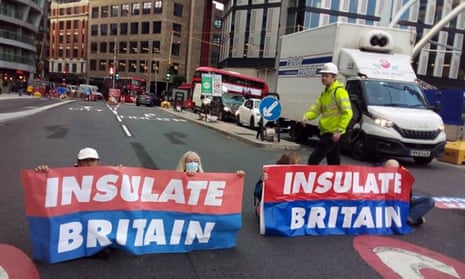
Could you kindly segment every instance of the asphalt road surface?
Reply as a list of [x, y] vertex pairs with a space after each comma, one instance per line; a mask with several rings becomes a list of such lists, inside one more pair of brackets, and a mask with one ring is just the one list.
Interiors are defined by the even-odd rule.
[[[255, 182], [261, 174], [262, 164], [275, 162], [284, 151], [279, 148], [265, 148], [195, 122], [186, 112], [176, 113], [159, 108], [137, 107], [128, 103], [112, 109], [103, 102], [75, 101], [22, 118], [0, 122], [0, 139], [2, 143], [2, 152], [0, 173], [3, 179], [0, 185], [3, 189], [0, 199], [0, 212], [2, 219], [0, 229], [0, 244], [19, 249], [15, 251], [0, 246], [1, 255], [8, 251], [8, 257], [0, 257], [0, 278], [14, 278], [14, 271], [25, 270], [32, 274], [35, 267], [41, 278], [287, 278], [465, 278], [465, 210], [434, 208], [428, 215], [426, 224], [411, 233], [404, 235], [370, 236], [311, 236], [290, 238], [261, 236], [258, 232], [257, 220], [254, 211], [252, 192]], [[134, 166], [156, 169], [174, 169], [181, 154], [188, 150], [195, 150], [201, 155], [205, 169], [210, 172], [231, 172], [241, 169], [246, 172], [242, 205], [242, 228], [237, 237], [236, 248], [173, 254], [132, 255], [112, 248], [109, 260], [85, 258], [54, 264], [37, 261], [27, 262], [32, 256], [29, 229], [24, 210], [24, 199], [19, 174], [20, 169], [30, 169], [44, 163], [52, 167], [65, 167], [74, 165], [77, 151], [83, 146], [93, 146], [99, 151], [102, 165], [115, 165]], [[464, 197], [465, 168], [436, 161], [427, 166], [418, 166], [407, 160], [402, 162], [415, 176], [415, 194], [454, 197]], [[16, 101], [7, 105], [0, 99], [0, 118], [5, 110], [13, 112], [25, 107], [41, 106], [39, 101], [25, 105]], [[312, 146], [301, 146], [297, 149], [305, 161], [311, 150]], [[343, 157], [343, 164], [370, 164], [355, 161], [348, 157]], [[414, 273], [417, 266], [422, 266], [421, 273]], [[251, 136], [245, 129], [243, 135]]]

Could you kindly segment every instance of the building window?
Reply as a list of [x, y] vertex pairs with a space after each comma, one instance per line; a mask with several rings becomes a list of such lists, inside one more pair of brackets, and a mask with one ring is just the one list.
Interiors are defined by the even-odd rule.
[[160, 52], [160, 41], [152, 41], [152, 52], [155, 53], [155, 54]]
[[137, 68], [137, 61], [135, 60], [129, 60], [129, 67], [128, 71], [131, 72], [136, 72]]
[[97, 42], [91, 42], [90, 47], [90, 52], [93, 53], [97, 53]]
[[101, 9], [101, 17], [104, 18], [108, 17], [109, 15], [109, 6], [102, 6]]
[[172, 50], [171, 55], [175, 56], [179, 56], [180, 54], [180, 43], [176, 42], [172, 44]]
[[99, 52], [102, 53], [107, 53], [107, 43], [105, 42], [100, 42], [100, 48]]
[[139, 15], [140, 13], [140, 3], [133, 3], [132, 6], [132, 15]]
[[154, 13], [157, 14], [162, 13], [163, 2], [162, 0], [158, 0], [154, 2]]
[[149, 22], [142, 22], [141, 25], [141, 34], [149, 34], [150, 25]]
[[101, 36], [107, 36], [108, 34], [108, 25], [106, 24], [101, 24], [100, 29], [101, 27]]
[[90, 70], [95, 71], [97, 70], [97, 61], [95, 60], [90, 60]]
[[63, 49], [59, 49], [58, 52], [58, 58], [62, 58], [64, 56], [63, 53]]
[[222, 20], [220, 18], [216, 18], [214, 21], [214, 27], [218, 29], [220, 29], [222, 25]]
[[117, 35], [117, 30], [118, 32], [117, 28], [118, 24], [117, 23], [114, 23], [110, 24], [110, 34], [113, 35]]
[[139, 63], [139, 72], [142, 73], [146, 73], [148, 69], [146, 63], [146, 61], [144, 60], [140, 60]]
[[79, 25], [80, 21], [78, 20], [74, 20], [73, 23], [73, 27], [74, 29], [78, 29], [79, 27]]
[[152, 33], [157, 34], [161, 33], [162, 25], [161, 21], [154, 21], [153, 24]]
[[74, 13], [75, 15], [79, 15], [80, 13], [80, 7], [74, 7]]
[[111, 16], [114, 17], [118, 17], [118, 12], [119, 6], [117, 5], [112, 5], [111, 8]]
[[97, 36], [98, 34], [98, 25], [92, 25], [91, 28], [91, 36]]
[[121, 7], [121, 16], [128, 16], [129, 14], [129, 4], [122, 4]]
[[173, 32], [174, 30], [174, 35], [176, 36], [180, 36], [181, 30], [182, 25], [181, 24], [173, 23], [172, 28]]
[[116, 71], [121, 72], [126, 72], [126, 60], [119, 60], [118, 62], [117, 60], [118, 70]]
[[127, 53], [127, 42], [119, 42], [119, 53]]
[[115, 53], [115, 42], [109, 42], [109, 47], [108, 51], [112, 53]]
[[128, 31], [128, 23], [120, 23], [120, 35], [127, 35]]
[[59, 23], [59, 29], [62, 30], [64, 29], [64, 23], [65, 22], [61, 21]]
[[140, 53], [148, 53], [150, 52], [149, 45], [148, 41], [141, 41], [140, 44]]
[[133, 54], [137, 53], [138, 47], [137, 41], [131, 41], [129, 45], [129, 53]]
[[131, 22], [131, 32], [130, 34], [134, 35], [138, 34], [139, 23], [137, 22]]
[[99, 60], [99, 69], [97, 70], [102, 71], [106, 71], [107, 67], [107, 61], [105, 60]]
[[66, 29], [69, 29], [67, 30], [71, 29], [71, 21], [66, 21]]
[[175, 3], [174, 6], [174, 11], [173, 15], [178, 17], [182, 17], [183, 5], [178, 3]]
[[152, 2], [143, 2], [143, 9], [142, 13], [145, 14], [150, 14], [152, 7]]
[[91, 15], [92, 13], [92, 18], [98, 18], [99, 11], [98, 7], [94, 7], [92, 8], [92, 12]]

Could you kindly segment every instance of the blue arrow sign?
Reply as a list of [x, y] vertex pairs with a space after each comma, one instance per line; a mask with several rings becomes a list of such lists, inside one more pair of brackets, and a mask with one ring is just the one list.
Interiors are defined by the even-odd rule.
[[259, 110], [264, 120], [270, 121], [274, 121], [278, 119], [280, 117], [282, 108], [280, 103], [278, 99], [272, 96], [267, 96], [260, 101], [259, 106]]

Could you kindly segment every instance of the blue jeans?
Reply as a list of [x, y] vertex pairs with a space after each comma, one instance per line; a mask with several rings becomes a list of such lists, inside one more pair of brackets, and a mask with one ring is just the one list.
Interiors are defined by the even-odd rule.
[[427, 197], [413, 196], [410, 202], [410, 207], [408, 219], [413, 222], [415, 222], [426, 215], [428, 211], [432, 209], [434, 207], [435, 203], [433, 198], [429, 197]]

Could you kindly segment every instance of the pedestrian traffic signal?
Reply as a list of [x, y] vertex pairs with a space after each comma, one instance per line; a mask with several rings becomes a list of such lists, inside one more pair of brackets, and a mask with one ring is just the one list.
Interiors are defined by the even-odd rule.
[[170, 81], [171, 77], [171, 75], [168, 71], [168, 73], [166, 73], [166, 81]]
[[109, 74], [111, 77], [114, 73], [114, 69], [115, 68], [111, 67], [109, 69]]
[[119, 80], [120, 75], [118, 74], [120, 73], [116, 73], [115, 76], [115, 80]]

